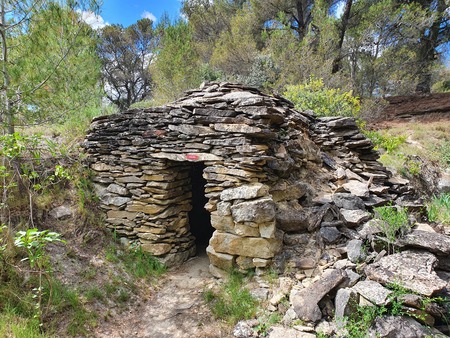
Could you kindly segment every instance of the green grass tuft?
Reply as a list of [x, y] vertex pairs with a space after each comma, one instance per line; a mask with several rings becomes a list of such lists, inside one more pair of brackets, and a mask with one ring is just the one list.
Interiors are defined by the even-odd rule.
[[211, 310], [215, 317], [222, 319], [231, 324], [236, 324], [239, 320], [250, 319], [254, 317], [257, 311], [258, 302], [253, 298], [248, 290], [244, 288], [245, 281], [243, 275], [237, 272], [231, 272], [229, 279], [222, 287], [218, 294], [211, 291], [204, 292], [204, 299], [210, 304]]
[[427, 214], [429, 222], [440, 222], [445, 225], [450, 225], [450, 193], [446, 193], [448, 194], [443, 194], [437, 197], [434, 197], [431, 201], [427, 203], [426, 208], [427, 206]]

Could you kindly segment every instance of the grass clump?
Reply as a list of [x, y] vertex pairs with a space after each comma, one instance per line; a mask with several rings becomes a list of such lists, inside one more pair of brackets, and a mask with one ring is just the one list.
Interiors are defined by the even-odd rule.
[[40, 338], [49, 337], [49, 335], [45, 335], [41, 333], [40, 324], [38, 319], [25, 318], [17, 314], [14, 309], [6, 307], [0, 314], [0, 336], [3, 337], [26, 338]]
[[166, 271], [166, 267], [157, 259], [151, 254], [143, 251], [140, 246], [126, 253], [123, 257], [123, 260], [125, 265], [125, 269], [135, 277], [137, 278], [156, 277], [160, 276]]
[[219, 292], [207, 291], [204, 294], [204, 298], [210, 305], [212, 313], [216, 317], [224, 320], [230, 324], [234, 324], [241, 320], [245, 320], [253, 318], [257, 311], [258, 302], [253, 298], [248, 290], [243, 287], [245, 281], [244, 276], [240, 272], [233, 271], [230, 275], [229, 279], [221, 288]]
[[450, 140], [446, 141], [445, 141], [440, 148], [441, 159], [441, 163], [443, 166], [450, 167]]
[[115, 242], [106, 250], [106, 259], [113, 263], [117, 263], [122, 262], [125, 269], [128, 273], [137, 278], [159, 277], [168, 269], [156, 258], [150, 253], [144, 252], [140, 246], [138, 246], [129, 250], [121, 250]]
[[426, 204], [428, 220], [431, 222], [440, 222], [445, 225], [450, 225], [450, 193], [446, 193], [434, 198]]

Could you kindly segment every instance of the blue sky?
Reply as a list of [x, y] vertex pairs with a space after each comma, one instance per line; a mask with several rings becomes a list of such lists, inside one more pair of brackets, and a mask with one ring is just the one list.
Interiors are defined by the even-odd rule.
[[162, 16], [164, 12], [168, 13], [171, 19], [179, 18], [181, 5], [181, 0], [129, 0], [125, 1], [121, 0], [104, 0], [101, 8], [100, 15], [105, 23], [114, 24], [121, 24], [124, 26], [128, 26], [134, 23], [143, 17], [146, 17], [157, 20]]

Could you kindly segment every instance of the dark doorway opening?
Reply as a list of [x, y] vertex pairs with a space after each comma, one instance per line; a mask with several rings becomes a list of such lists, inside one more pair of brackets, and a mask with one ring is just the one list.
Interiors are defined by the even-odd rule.
[[205, 209], [205, 205], [208, 201], [208, 199], [205, 195], [205, 186], [207, 183], [202, 175], [206, 165], [200, 162], [192, 164], [190, 168], [190, 174], [192, 189], [192, 209], [189, 213], [190, 232], [195, 236], [196, 240], [197, 252], [199, 253], [204, 252], [214, 231], [214, 229], [211, 224], [210, 213]]

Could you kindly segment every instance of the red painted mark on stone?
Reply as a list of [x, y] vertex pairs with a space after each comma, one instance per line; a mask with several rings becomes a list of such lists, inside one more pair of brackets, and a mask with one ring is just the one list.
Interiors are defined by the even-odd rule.
[[185, 155], [186, 159], [191, 160], [198, 160], [199, 158], [199, 156], [194, 154], [187, 154]]

